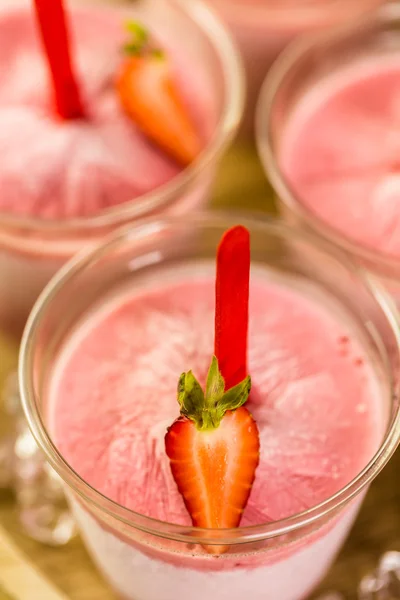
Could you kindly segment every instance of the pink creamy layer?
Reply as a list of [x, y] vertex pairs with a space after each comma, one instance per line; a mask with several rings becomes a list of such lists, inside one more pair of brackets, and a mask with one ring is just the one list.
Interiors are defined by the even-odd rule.
[[[175, 388], [181, 371], [191, 369], [204, 382], [213, 347], [214, 280], [205, 277], [165, 283], [115, 300], [74, 334], [62, 353], [53, 374], [49, 394], [49, 422], [55, 443], [70, 465], [89, 483], [108, 497], [140, 513], [175, 523], [189, 524], [190, 520], [172, 477], [164, 448], [165, 430], [179, 414]], [[250, 366], [253, 382], [251, 410], [258, 423], [261, 439], [261, 459], [252, 493], [242, 521], [243, 525], [257, 524], [286, 517], [315, 505], [341, 488], [365, 466], [378, 447], [384, 427], [384, 413], [378, 383], [360, 345], [341, 321], [332, 315], [332, 307], [326, 309], [298, 291], [279, 284], [255, 279], [251, 289]]]
[[[71, 19], [80, 77], [90, 117], [87, 121], [62, 122], [55, 117], [51, 109], [47, 72], [32, 12], [25, 9], [1, 9], [0, 18], [0, 211], [49, 219], [88, 216], [100, 210], [131, 200], [168, 182], [179, 173], [180, 168], [146, 139], [122, 112], [113, 87], [113, 78], [121, 57], [120, 48], [127, 38], [124, 26], [126, 14], [108, 9], [86, 9], [72, 12]], [[214, 115], [211, 97], [201, 69], [193, 69], [177, 40], [168, 38], [167, 33], [162, 40], [174, 63], [176, 81], [205, 141], [210, 137]], [[134, 19], [134, 13], [132, 8], [128, 14]]]
[[362, 245], [400, 258], [400, 53], [389, 59], [358, 63], [331, 76], [305, 94], [293, 111], [282, 137], [279, 150], [279, 158], [282, 168], [294, 190], [305, 206], [325, 222], [345, 236]]

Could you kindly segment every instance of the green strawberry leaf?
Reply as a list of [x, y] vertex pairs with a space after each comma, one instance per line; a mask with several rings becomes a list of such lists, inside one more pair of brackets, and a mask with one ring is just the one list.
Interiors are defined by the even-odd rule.
[[235, 410], [245, 404], [248, 398], [251, 387], [251, 379], [249, 375], [240, 383], [225, 392], [225, 382], [219, 369], [218, 362], [214, 355], [208, 374], [205, 395], [200, 384], [191, 371], [182, 374], [179, 380], [178, 387], [178, 401], [180, 405], [182, 415], [192, 420], [199, 430], [209, 430], [217, 428], [220, 424], [225, 414], [229, 410]]

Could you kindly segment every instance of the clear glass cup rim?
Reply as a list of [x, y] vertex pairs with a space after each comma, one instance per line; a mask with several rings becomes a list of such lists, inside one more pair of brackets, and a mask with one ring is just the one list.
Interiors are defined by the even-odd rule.
[[[332, 257], [361, 281], [364, 288], [372, 295], [390, 326], [395, 338], [397, 351], [400, 352], [400, 321], [394, 303], [379, 282], [363, 268], [355, 264], [338, 248], [334, 248], [314, 233], [297, 230], [274, 218], [261, 214], [227, 213], [215, 211], [211, 212], [204, 211], [192, 215], [188, 224], [187, 217], [178, 216], [143, 219], [136, 223], [118, 229], [94, 247], [86, 248], [64, 265], [42, 292], [30, 315], [22, 338], [19, 365], [19, 381], [22, 404], [31, 432], [50, 464], [71, 489], [84, 500], [101, 512], [131, 527], [159, 537], [189, 543], [234, 545], [264, 540], [287, 534], [318, 522], [346, 504], [358, 495], [362, 489], [374, 479], [387, 463], [400, 442], [400, 407], [397, 411], [379, 449], [360, 473], [344, 487], [325, 501], [300, 513], [278, 521], [232, 529], [204, 529], [165, 522], [146, 516], [126, 508], [105, 496], [92, 487], [77, 474], [64, 459], [53, 443], [40, 414], [32, 378], [35, 337], [49, 305], [60, 290], [71, 280], [99, 258], [125, 241], [139, 240], [171, 226], [218, 227], [225, 228], [240, 223], [252, 230], [256, 230], [279, 237], [306, 242]], [[391, 397], [397, 397], [398, 388], [391, 383]]]
[[381, 266], [385, 269], [395, 271], [400, 269], [400, 259], [359, 244], [322, 220], [302, 203], [287, 181], [280, 168], [273, 147], [273, 139], [272, 126], [274, 105], [276, 98], [290, 71], [297, 65], [302, 62], [303, 58], [311, 49], [321, 47], [332, 42], [350, 39], [354, 32], [373, 26], [377, 28], [385, 27], [396, 20], [400, 20], [400, 5], [392, 3], [382, 7], [372, 15], [367, 16], [356, 24], [348, 24], [337, 27], [330, 31], [323, 34], [317, 34], [292, 42], [277, 60], [264, 80], [258, 100], [256, 112], [256, 142], [259, 156], [265, 171], [278, 197], [292, 212], [321, 236], [348, 252], [357, 259]]
[[[167, 183], [131, 201], [111, 207], [87, 217], [77, 217], [60, 220], [54, 220], [8, 214], [0, 211], [0, 228], [4, 228], [10, 233], [25, 229], [52, 234], [59, 232], [65, 233], [120, 225], [129, 220], [145, 217], [154, 211], [168, 206], [179, 192], [184, 189], [223, 152], [235, 135], [242, 118], [245, 102], [245, 79], [241, 56], [228, 30], [212, 9], [202, 0], [162, 0], [165, 5], [177, 6], [195, 25], [200, 28], [210, 43], [220, 62], [224, 76], [224, 104], [220, 118], [216, 126], [213, 136], [196, 160]], [[88, 0], [87, 5], [93, 4], [93, 0]]]

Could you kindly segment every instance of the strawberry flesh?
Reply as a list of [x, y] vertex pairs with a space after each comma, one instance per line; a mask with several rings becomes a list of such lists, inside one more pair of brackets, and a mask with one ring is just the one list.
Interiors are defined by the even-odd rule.
[[135, 35], [135, 42], [125, 45], [125, 51], [129, 54], [123, 62], [116, 83], [116, 89], [122, 106], [126, 113], [149, 139], [161, 148], [179, 164], [186, 166], [193, 162], [200, 152], [202, 147], [201, 139], [182, 99], [175, 81], [173, 70], [167, 56], [163, 52], [150, 47], [147, 32], [137, 24], [131, 22], [129, 26], [131, 33]]
[[[197, 381], [190, 372], [182, 376], [180, 380], [178, 398], [181, 405], [181, 415], [168, 430], [165, 440], [166, 452], [170, 460], [171, 470], [179, 491], [182, 496], [194, 526], [202, 528], [217, 529], [228, 529], [238, 527], [250, 494], [259, 460], [259, 437], [257, 425], [244, 404], [247, 399], [250, 388], [250, 377], [225, 393], [223, 380], [215, 356], [208, 377], [206, 394], [204, 395]], [[206, 546], [207, 551], [214, 554], [220, 554], [228, 549], [223, 546]]]
[[255, 476], [255, 470], [259, 461], [259, 444], [256, 423], [245, 406], [234, 411], [227, 412], [218, 428], [207, 432], [198, 431], [191, 420], [185, 417], [178, 418], [168, 432], [166, 442], [166, 448], [174, 478], [195, 526], [203, 528], [234, 528], [239, 525], [243, 511], [248, 499]]

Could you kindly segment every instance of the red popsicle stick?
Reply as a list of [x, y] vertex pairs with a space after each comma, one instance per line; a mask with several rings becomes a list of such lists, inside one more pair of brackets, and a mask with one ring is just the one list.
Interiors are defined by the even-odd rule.
[[85, 117], [85, 110], [83, 105], [79, 88], [73, 69], [71, 51], [65, 12], [62, 0], [34, 0], [38, 22], [51, 77], [54, 97], [55, 109], [58, 115], [64, 119], [76, 119]]
[[248, 230], [242, 226], [236, 226], [226, 232], [221, 240], [217, 254], [216, 295], [215, 330], [215, 347], [214, 352], [218, 360], [221, 373], [225, 380], [225, 389], [229, 389], [243, 380], [247, 375], [247, 347], [248, 325], [249, 286], [250, 270], [250, 236]]

